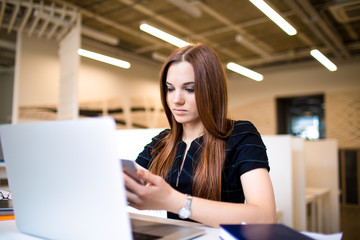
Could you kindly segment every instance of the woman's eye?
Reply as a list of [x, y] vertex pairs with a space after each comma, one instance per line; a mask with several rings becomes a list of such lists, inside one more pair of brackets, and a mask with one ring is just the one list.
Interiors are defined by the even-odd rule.
[[175, 89], [171, 87], [167, 87], [167, 92], [175, 91], [173, 90]]
[[185, 90], [189, 92], [194, 92], [194, 88], [186, 88]]

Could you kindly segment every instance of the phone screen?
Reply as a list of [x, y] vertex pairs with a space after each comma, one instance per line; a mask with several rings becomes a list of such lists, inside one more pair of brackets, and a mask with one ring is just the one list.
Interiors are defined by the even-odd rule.
[[127, 175], [131, 177], [137, 182], [140, 184], [144, 184], [143, 180], [140, 179], [137, 174], [137, 170], [134, 161], [125, 159], [121, 159], [121, 162], [123, 170]]

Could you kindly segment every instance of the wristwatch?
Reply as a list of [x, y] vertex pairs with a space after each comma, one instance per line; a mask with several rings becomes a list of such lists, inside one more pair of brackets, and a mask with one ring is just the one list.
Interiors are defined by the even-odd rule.
[[187, 194], [187, 198], [186, 205], [180, 209], [178, 214], [181, 219], [186, 219], [190, 217], [191, 215], [191, 210], [192, 196], [188, 195]]

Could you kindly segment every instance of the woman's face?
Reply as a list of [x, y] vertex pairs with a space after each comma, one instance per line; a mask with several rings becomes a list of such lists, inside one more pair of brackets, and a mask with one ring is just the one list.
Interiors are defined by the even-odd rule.
[[167, 102], [170, 109], [177, 122], [183, 124], [197, 124], [201, 123], [196, 103], [194, 88], [195, 86], [195, 79], [193, 67], [190, 63], [186, 61], [182, 61], [171, 65], [168, 70], [166, 82], [167, 90]]

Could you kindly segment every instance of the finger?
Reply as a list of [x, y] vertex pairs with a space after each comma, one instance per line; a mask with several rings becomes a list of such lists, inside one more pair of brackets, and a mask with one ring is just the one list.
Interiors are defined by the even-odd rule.
[[124, 176], [124, 180], [125, 188], [130, 191], [136, 193], [137, 190], [140, 184], [137, 183], [133, 178], [129, 176], [125, 173], [122, 175]]
[[135, 204], [133, 203], [138, 203], [139, 201], [139, 197], [137, 195], [130, 191], [126, 191], [126, 195], [128, 203], [128, 205], [135, 206]]
[[138, 169], [137, 172], [138, 176], [142, 179], [148, 184], [146, 185], [150, 184], [155, 185], [155, 182], [157, 175], [152, 174], [150, 171], [143, 169]]

